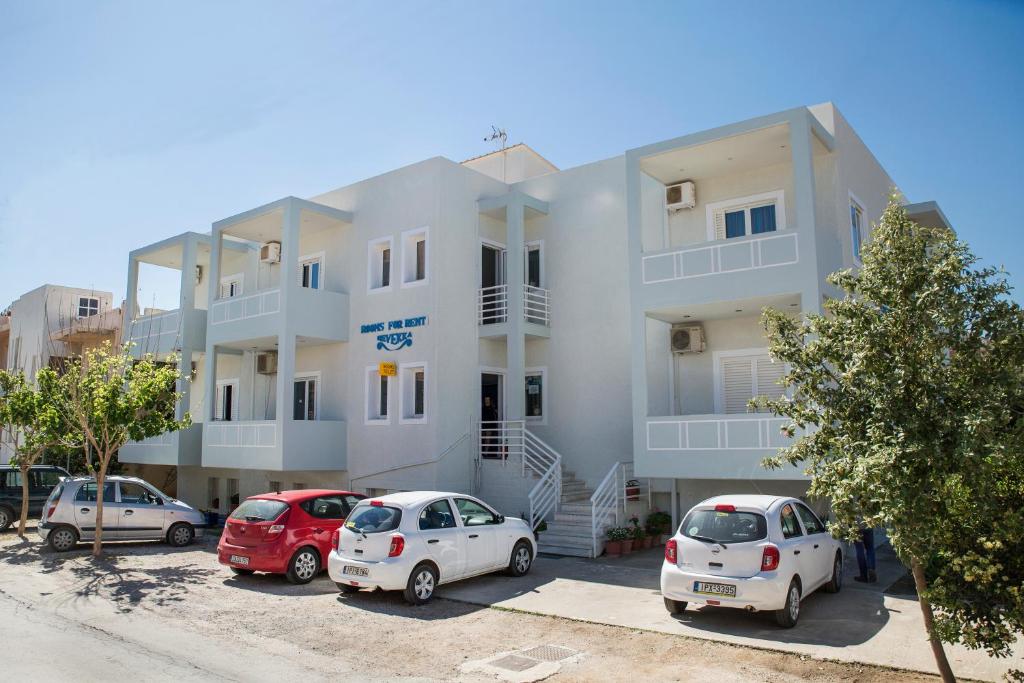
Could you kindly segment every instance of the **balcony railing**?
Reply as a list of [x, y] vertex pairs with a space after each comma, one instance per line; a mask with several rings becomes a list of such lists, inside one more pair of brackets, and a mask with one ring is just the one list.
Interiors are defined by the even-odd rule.
[[207, 446], [246, 448], [275, 448], [278, 442], [276, 421], [215, 421], [205, 424], [205, 442]]
[[210, 313], [210, 325], [216, 325], [280, 312], [280, 289], [273, 289], [254, 293], [249, 295], [218, 300], [213, 303]]
[[[495, 324], [507, 322], [508, 316], [508, 285], [499, 285], [478, 289], [478, 324], [483, 325]], [[550, 326], [550, 294], [548, 289], [523, 284], [523, 315], [524, 321], [546, 326]]]
[[778, 449], [791, 445], [792, 441], [780, 429], [791, 421], [787, 418], [753, 414], [738, 414], [734, 415], [701, 415], [649, 418], [646, 427], [647, 448], [651, 451], [760, 450]]
[[546, 326], [550, 326], [550, 312], [549, 291], [544, 288], [528, 285], [524, 285], [524, 316], [526, 321]]
[[642, 257], [642, 273], [644, 285], [724, 273], [732, 273], [761, 268], [790, 265], [798, 262], [797, 232], [788, 230], [760, 236], [722, 240], [650, 254]]
[[174, 352], [186, 347], [199, 348], [205, 347], [206, 311], [199, 309], [189, 309], [184, 316], [179, 309], [158, 314], [142, 316], [131, 322], [125, 339], [132, 344], [132, 353], [138, 356], [149, 353], [160, 356]]

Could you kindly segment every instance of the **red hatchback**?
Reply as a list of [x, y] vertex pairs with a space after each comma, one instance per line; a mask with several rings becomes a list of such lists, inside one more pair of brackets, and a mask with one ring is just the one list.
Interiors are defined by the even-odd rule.
[[229, 516], [218, 545], [218, 562], [229, 566], [236, 574], [248, 575], [256, 571], [286, 575], [291, 583], [302, 584], [310, 582], [323, 567], [331, 548], [332, 535], [344, 522], [350, 510], [365, 496], [345, 491], [306, 489], [256, 495], [246, 499]]

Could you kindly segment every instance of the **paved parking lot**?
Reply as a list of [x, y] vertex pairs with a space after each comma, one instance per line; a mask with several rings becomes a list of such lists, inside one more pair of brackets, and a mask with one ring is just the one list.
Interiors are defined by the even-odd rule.
[[[428, 680], [507, 681], [556, 680], [579, 681], [637, 678], [654, 681], [926, 681], [932, 677], [866, 666], [818, 661], [809, 658], [654, 632], [488, 608], [471, 602], [440, 599], [418, 609], [405, 604], [398, 594], [368, 593], [341, 595], [325, 575], [306, 586], [293, 586], [276, 576], [236, 577], [217, 564], [212, 539], [177, 551], [157, 542], [111, 545], [104, 560], [95, 565], [85, 547], [65, 555], [54, 555], [35, 542], [22, 543], [12, 534], [0, 535], [0, 619], [5, 626], [6, 670], [33, 680], [65, 679], [73, 670], [76, 681], [113, 680], [139, 676], [149, 680], [239, 680], [254, 681], [309, 680]], [[540, 559], [537, 577], [524, 579], [496, 576], [473, 580], [468, 590], [493, 590], [503, 595], [533, 593], [561, 560]], [[621, 568], [610, 567], [604, 585], [608, 586]]]

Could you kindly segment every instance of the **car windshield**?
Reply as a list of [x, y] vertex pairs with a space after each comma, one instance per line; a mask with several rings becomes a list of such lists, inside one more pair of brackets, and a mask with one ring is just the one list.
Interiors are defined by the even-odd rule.
[[692, 510], [687, 516], [681, 526], [681, 531], [684, 536], [698, 540], [729, 544], [757, 541], [767, 537], [767, 524], [764, 516], [759, 513], [735, 511], [720, 511], [712, 509]]
[[275, 519], [288, 508], [288, 504], [282, 501], [262, 499], [247, 499], [240, 504], [229, 516], [230, 519], [252, 521], [269, 521]]
[[351, 513], [345, 524], [346, 528], [363, 534], [387, 532], [398, 528], [401, 520], [401, 512], [400, 508], [360, 503]]

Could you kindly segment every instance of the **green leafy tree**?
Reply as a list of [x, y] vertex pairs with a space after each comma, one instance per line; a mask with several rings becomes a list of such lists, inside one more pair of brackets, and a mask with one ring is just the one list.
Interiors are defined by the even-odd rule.
[[[0, 370], [0, 433], [11, 450], [10, 462], [19, 468], [21, 475], [22, 501], [17, 535], [24, 539], [29, 511], [29, 472], [31, 467], [40, 462], [45, 453], [68, 443], [67, 435], [61, 433], [61, 422], [56, 408], [59, 377], [51, 368], [43, 368], [37, 374], [34, 386], [27, 381], [23, 373]], [[7, 514], [7, 510], [0, 510], [1, 514]]]
[[975, 255], [947, 229], [922, 227], [912, 222], [894, 197], [864, 248], [862, 269], [835, 273], [828, 280], [846, 294], [825, 303], [825, 315], [808, 315], [803, 321], [769, 309], [763, 315], [773, 357], [788, 364], [784, 381], [793, 397], [756, 402], [791, 420], [787, 432], [808, 431], [765, 465], [803, 464], [812, 478], [809, 494], [830, 498], [835, 516], [831, 531], [853, 541], [861, 524], [887, 528], [893, 549], [911, 569], [931, 647], [944, 681], [955, 680], [941, 643], [961, 642], [972, 648], [985, 648], [992, 656], [1006, 656], [1024, 621], [1024, 336], [1024, 318], [1000, 270], [979, 267]]
[[[60, 380], [61, 391], [59, 410], [69, 444], [84, 443], [90, 455], [86, 463], [96, 478], [97, 491], [102, 492], [111, 460], [120, 447], [130, 441], [137, 441], [186, 428], [192, 424], [188, 413], [180, 420], [175, 420], [175, 406], [182, 395], [175, 390], [175, 382], [182, 378], [173, 363], [158, 363], [150, 355], [139, 360], [132, 357], [127, 346], [114, 350], [109, 343], [85, 352], [84, 357], [70, 360]], [[97, 497], [95, 533], [93, 555], [98, 558], [102, 551], [102, 533], [103, 497], [101, 493]]]

